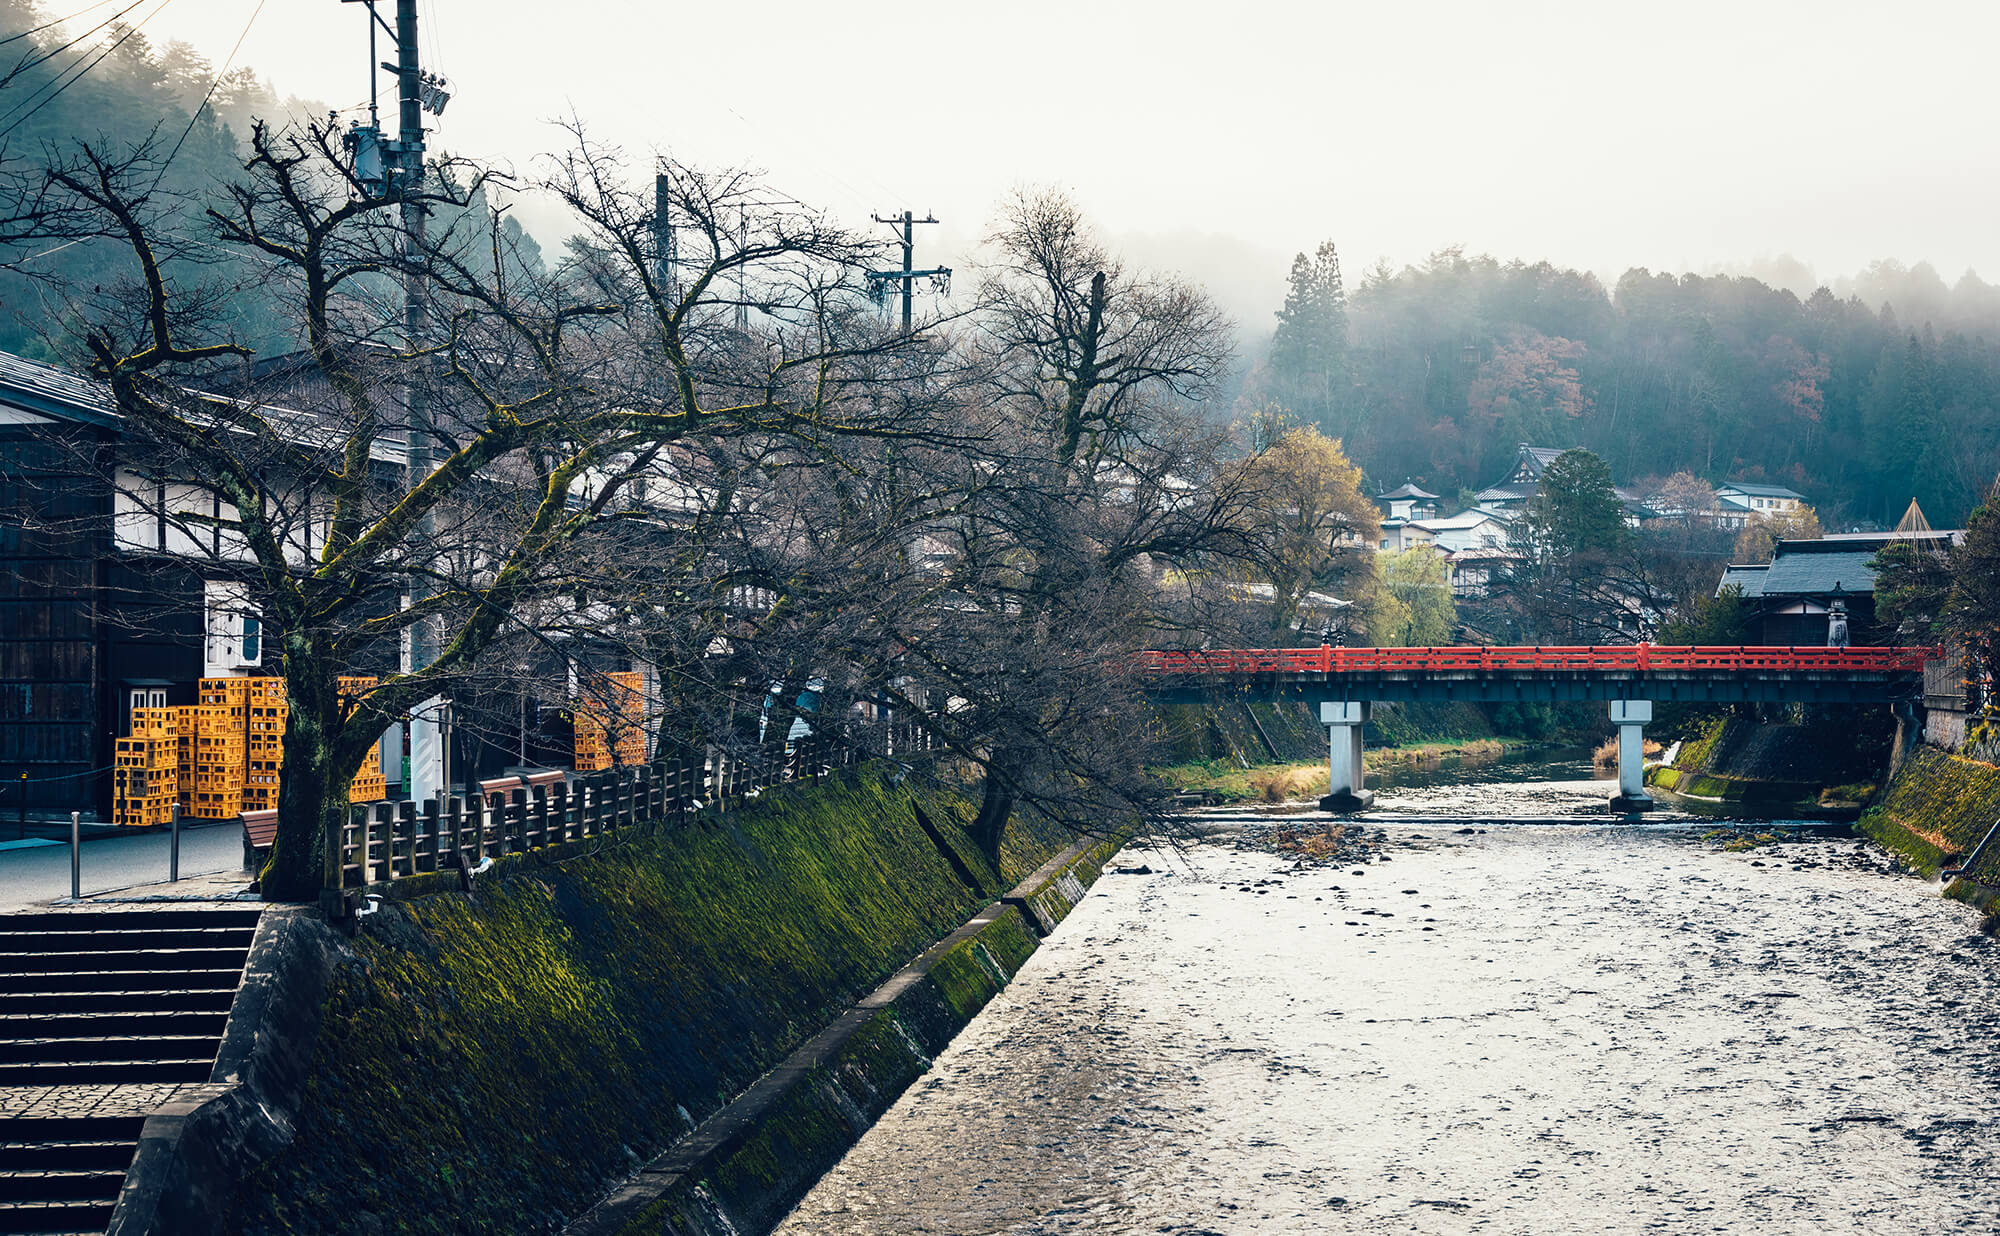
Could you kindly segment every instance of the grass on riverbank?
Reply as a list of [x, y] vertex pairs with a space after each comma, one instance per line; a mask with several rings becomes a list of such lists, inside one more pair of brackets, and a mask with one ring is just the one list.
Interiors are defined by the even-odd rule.
[[[1243, 767], [1227, 760], [1207, 760], [1164, 767], [1154, 770], [1181, 793], [1206, 793], [1225, 803], [1258, 802], [1275, 803], [1319, 798], [1328, 789], [1328, 770], [1324, 761], [1309, 763], [1269, 763]], [[1405, 746], [1366, 749], [1363, 763], [1371, 773], [1406, 764], [1435, 767], [1447, 759], [1495, 760], [1511, 748], [1526, 745], [1518, 740], [1481, 738], [1462, 741], [1418, 743]]]

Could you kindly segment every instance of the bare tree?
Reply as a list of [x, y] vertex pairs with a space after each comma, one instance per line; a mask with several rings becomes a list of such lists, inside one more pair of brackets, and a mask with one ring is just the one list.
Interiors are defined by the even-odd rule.
[[1260, 548], [1250, 520], [1255, 487], [1228, 436], [1186, 406], [1206, 393], [1228, 359], [1224, 319], [1203, 293], [1179, 281], [1127, 273], [1101, 246], [1073, 203], [1058, 193], [1019, 194], [1003, 211], [970, 345], [983, 362], [986, 390], [978, 412], [987, 446], [983, 457], [964, 461], [964, 499], [939, 516], [924, 532], [940, 548], [929, 603], [900, 617], [897, 638], [908, 684], [885, 683], [884, 691], [986, 775], [974, 836], [994, 856], [1017, 805], [1090, 829], [1152, 811], [1158, 799], [1142, 772], [1147, 727], [1129, 653], [1175, 633], [1185, 581]]
[[[258, 125], [243, 177], [209, 213], [214, 244], [258, 256], [303, 342], [305, 379], [285, 385], [282, 405], [219, 321], [216, 292], [168, 277], [161, 254], [181, 239], [165, 226], [136, 169], [84, 150], [45, 173], [49, 197], [72, 217], [92, 217], [127, 245], [132, 281], [118, 302], [77, 289], [75, 345], [123, 418], [124, 454], [162, 485], [129, 488], [128, 501], [170, 508], [164, 487], [202, 486], [220, 496], [211, 527], [216, 565], [243, 580], [281, 655], [291, 706], [277, 842], [262, 886], [272, 898], [304, 899], [323, 886], [352, 776], [383, 729], [421, 701], [466, 687], [501, 663], [573, 665], [591, 645], [637, 642], [667, 595], [710, 564], [685, 518], [727, 474], [686, 478], [678, 467], [718, 444], [750, 452], [788, 441], [800, 462], [823, 463], [849, 437], [892, 442], [910, 433], [903, 407], [870, 394], [899, 344], [870, 329], [857, 273], [871, 246], [740, 176], [671, 168], [678, 219], [695, 243], [671, 284], [657, 274], [650, 206], [623, 185], [617, 156], [582, 139], [551, 182], [583, 227], [570, 255], [545, 272], [507, 248], [495, 222], [465, 208], [493, 174], [467, 166], [440, 168], [420, 200], [433, 214], [456, 219], [414, 247], [397, 223], [401, 197], [368, 197], [348, 173], [331, 126], [275, 131]], [[397, 295], [405, 279], [423, 288], [435, 334], [406, 343]], [[437, 465], [404, 466], [405, 391], [424, 395], [419, 437]], [[394, 648], [421, 627], [438, 651], [428, 664], [399, 669]], [[342, 699], [338, 677], [373, 668], [380, 683], [357, 700]], [[235, 359], [237, 380], [228, 396], [197, 394], [218, 385], [218, 363]]]

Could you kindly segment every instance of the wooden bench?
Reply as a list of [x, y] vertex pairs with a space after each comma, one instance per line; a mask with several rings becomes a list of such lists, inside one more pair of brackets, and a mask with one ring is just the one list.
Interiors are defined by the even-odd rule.
[[245, 868], [254, 871], [260, 869], [262, 857], [268, 853], [275, 841], [278, 812], [274, 809], [246, 811], [242, 814]]

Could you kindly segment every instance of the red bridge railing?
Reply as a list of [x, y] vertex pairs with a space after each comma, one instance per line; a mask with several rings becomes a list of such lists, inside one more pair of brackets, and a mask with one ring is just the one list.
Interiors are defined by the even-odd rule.
[[1940, 657], [1943, 650], [1932, 647], [1671, 646], [1639, 644], [1583, 647], [1462, 647], [1318, 648], [1152, 651], [1137, 654], [1142, 672], [1164, 675], [1217, 675], [1469, 672], [1515, 673], [1545, 671], [1637, 673], [1691, 671], [1732, 674], [1763, 674], [1789, 672], [1873, 674], [1921, 672], [1925, 661]]

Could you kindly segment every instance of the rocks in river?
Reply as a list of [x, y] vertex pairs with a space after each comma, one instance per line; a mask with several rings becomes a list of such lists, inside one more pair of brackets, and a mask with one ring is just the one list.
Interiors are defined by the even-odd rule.
[[1114, 874], [1127, 875], [1149, 875], [1155, 873], [1149, 865], [1140, 864], [1135, 866], [1123, 866], [1111, 868]]

